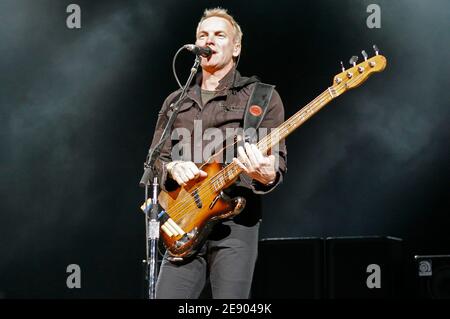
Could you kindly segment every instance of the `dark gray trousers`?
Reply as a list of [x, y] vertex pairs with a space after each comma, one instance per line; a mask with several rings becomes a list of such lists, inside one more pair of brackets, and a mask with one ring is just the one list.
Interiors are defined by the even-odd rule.
[[232, 220], [227, 220], [217, 225], [199, 252], [192, 258], [185, 262], [172, 262], [167, 259], [167, 252], [163, 259], [156, 287], [156, 298], [163, 299], [193, 299], [199, 297], [207, 281], [208, 275], [211, 286], [212, 297], [216, 299], [245, 299], [249, 298], [257, 252], [259, 229], [260, 222], [253, 226], [246, 226], [237, 224]]

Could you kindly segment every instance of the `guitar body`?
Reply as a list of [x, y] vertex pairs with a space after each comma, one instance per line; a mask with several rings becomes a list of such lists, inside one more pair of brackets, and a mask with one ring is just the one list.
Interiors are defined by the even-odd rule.
[[196, 183], [190, 183], [171, 192], [167, 192], [161, 191], [158, 200], [160, 205], [167, 214], [161, 222], [161, 236], [166, 247], [173, 259], [180, 259], [188, 257], [195, 253], [205, 240], [211, 231], [214, 224], [223, 219], [231, 217], [240, 213], [245, 206], [245, 199], [241, 197], [229, 198], [221, 191], [215, 191], [209, 187], [205, 187], [216, 174], [222, 169], [222, 164], [214, 163], [206, 164], [201, 168], [208, 174], [207, 177]]

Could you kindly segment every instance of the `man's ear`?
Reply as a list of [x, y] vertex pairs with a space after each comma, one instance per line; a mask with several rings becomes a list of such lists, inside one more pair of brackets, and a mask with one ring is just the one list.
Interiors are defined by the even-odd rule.
[[238, 57], [240, 55], [241, 49], [241, 44], [239, 43], [235, 43], [234, 46], [233, 53], [233, 57]]

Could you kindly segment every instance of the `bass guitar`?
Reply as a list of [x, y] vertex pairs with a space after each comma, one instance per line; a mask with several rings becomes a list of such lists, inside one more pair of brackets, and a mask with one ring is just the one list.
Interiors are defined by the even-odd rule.
[[[161, 191], [158, 197], [159, 204], [163, 209], [159, 216], [160, 225], [160, 235], [167, 250], [174, 259], [182, 259], [190, 256], [195, 253], [207, 237], [213, 225], [222, 219], [231, 217], [240, 213], [245, 205], [245, 199], [241, 197], [227, 198], [222, 191], [233, 184], [237, 179], [242, 170], [233, 162], [223, 167], [221, 163], [214, 162], [203, 164], [200, 168], [209, 174], [202, 181], [192, 182], [171, 192]], [[368, 59], [367, 54], [363, 50], [364, 61], [356, 65], [357, 57], [352, 57], [350, 63], [354, 66], [346, 70], [342, 66], [342, 72], [334, 76], [333, 84], [308, 104], [301, 109], [278, 127], [274, 129], [257, 143], [257, 147], [264, 154], [275, 145], [299, 127], [331, 101], [350, 89], [357, 87], [367, 80], [371, 74], [383, 71], [386, 65], [386, 58], [378, 53], [378, 49], [374, 46], [376, 55]], [[147, 205], [143, 204], [140, 208], [145, 212], [145, 207], [150, 207], [152, 201], [149, 197]]]

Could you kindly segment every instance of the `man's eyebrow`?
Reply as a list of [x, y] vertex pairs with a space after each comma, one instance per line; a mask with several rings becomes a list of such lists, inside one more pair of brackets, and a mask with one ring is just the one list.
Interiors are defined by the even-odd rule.
[[199, 31], [196, 36], [198, 37], [203, 35], [207, 35], [209, 33], [206, 31]]
[[[227, 34], [227, 32], [223, 30], [216, 30], [218, 31], [212, 31], [211, 33], [217, 34], [224, 33], [222, 34]], [[203, 31], [199, 31], [197, 35], [208, 34], [209, 32], [204, 30]]]

